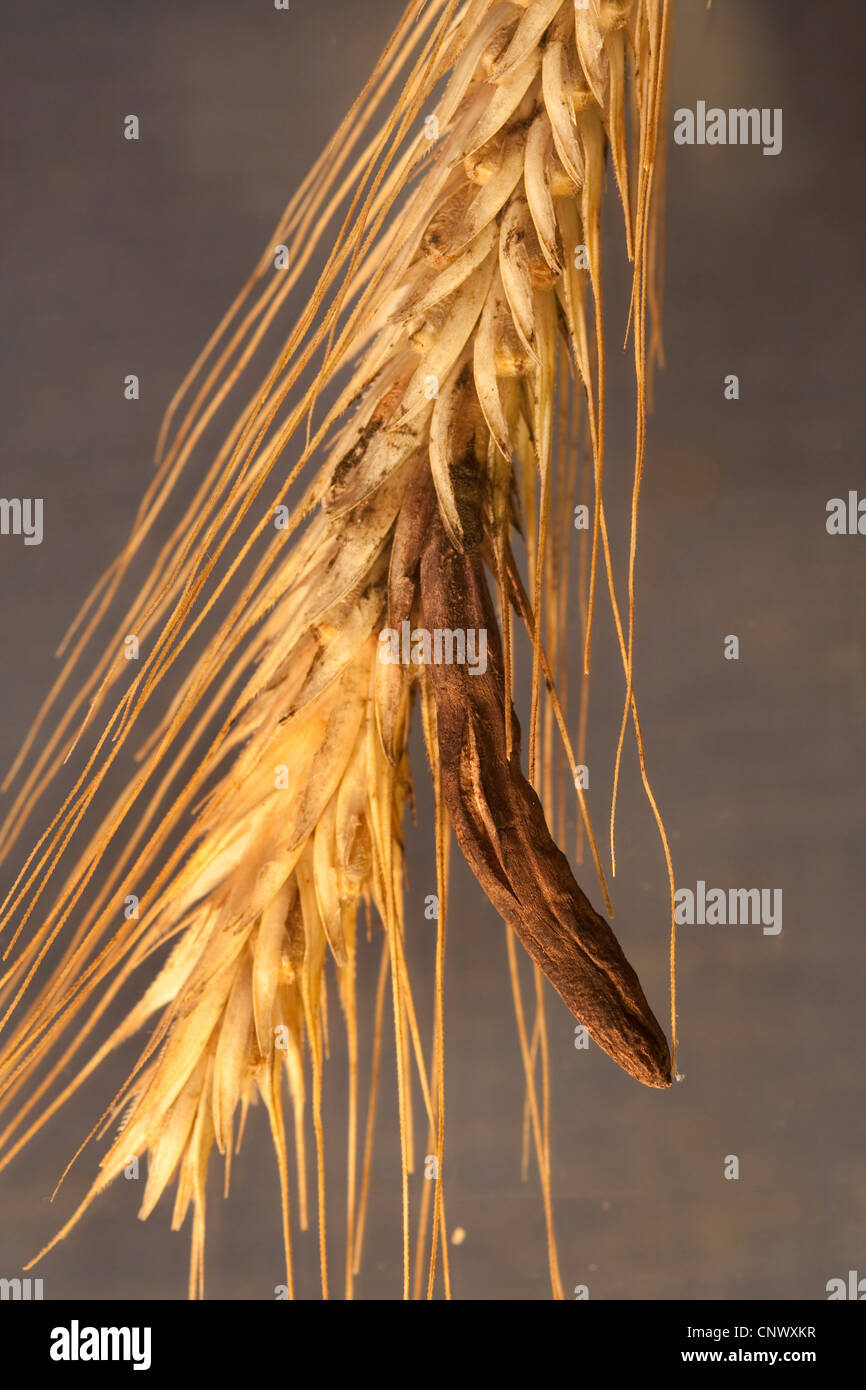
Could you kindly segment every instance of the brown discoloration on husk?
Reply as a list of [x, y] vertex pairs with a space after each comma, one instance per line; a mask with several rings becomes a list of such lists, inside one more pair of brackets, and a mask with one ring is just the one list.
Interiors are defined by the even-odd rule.
[[595, 910], [574, 879], [567, 861], [550, 836], [540, 801], [520, 769], [520, 727], [512, 712], [512, 754], [506, 757], [502, 668], [497, 622], [478, 556], [459, 555], [450, 543], [432, 506], [425, 525], [425, 542], [420, 561], [420, 588], [424, 622], [428, 629], [487, 629], [488, 663], [486, 673], [473, 675], [465, 665], [434, 665], [429, 668], [436, 703], [443, 788], [447, 806], [461, 850], [488, 897], [594, 1040], [629, 1074], [648, 1085], [661, 1088], [671, 1085], [671, 1061], [667, 1041], [649, 1006], [638, 979], [606, 921]]

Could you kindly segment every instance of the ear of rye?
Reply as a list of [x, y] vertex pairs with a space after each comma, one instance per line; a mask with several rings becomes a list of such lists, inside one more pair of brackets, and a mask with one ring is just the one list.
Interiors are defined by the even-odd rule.
[[[275, 230], [291, 254], [282, 279], [266, 254], [172, 403], [160, 440], [156, 474], [129, 541], [73, 633], [66, 667], [35, 727], [49, 736], [27, 742], [15, 770], [22, 783], [1, 830], [7, 854], [79, 724], [91, 741], [86, 768], [25, 863], [0, 911], [0, 928], [15, 932], [0, 989], [4, 1035], [0, 1067], [0, 1163], [7, 1163], [91, 1071], [81, 1057], [113, 997], [159, 953], [174, 948], [164, 972], [94, 1061], [149, 1017], [158, 1026], [103, 1122], [127, 1115], [82, 1211], [133, 1151], [151, 1156], [143, 1215], [177, 1174], [176, 1222], [194, 1209], [192, 1291], [201, 1291], [205, 1174], [213, 1142], [227, 1157], [250, 1106], [264, 1099], [277, 1152], [290, 1287], [292, 1220], [306, 1221], [305, 1105], [313, 1110], [323, 1294], [328, 1294], [322, 1118], [326, 961], [336, 974], [350, 1042], [347, 1293], [351, 1297], [367, 1187], [359, 1183], [355, 921], [359, 906], [376, 906], [384, 938], [377, 1038], [387, 983], [393, 1007], [401, 1120], [404, 1221], [403, 1294], [409, 1291], [408, 1183], [413, 1064], [437, 1152], [442, 1136], [441, 1018], [429, 1066], [420, 1043], [405, 952], [401, 820], [410, 782], [406, 752], [414, 683], [421, 682], [436, 784], [479, 883], [568, 1005], [615, 1062], [650, 1087], [670, 1083], [670, 1058], [664, 1036], [612, 932], [579, 889], [520, 765], [518, 727], [510, 703], [510, 594], [505, 575], [513, 525], [524, 527], [534, 606], [533, 748], [545, 630], [564, 649], [564, 605], [550, 589], [551, 499], [571, 510], [555, 438], [557, 364], [567, 357], [583, 385], [592, 446], [595, 522], [587, 619], [590, 630], [601, 544], [604, 414], [600, 215], [606, 152], [610, 152], [635, 265], [634, 321], [639, 412], [643, 399], [646, 250], [669, 5], [532, 0], [518, 4], [413, 0], [366, 88]], [[158, 563], [129, 600], [121, 594], [147, 536], [160, 530], [173, 489], [213, 414], [248, 371], [263, 331], [307, 270], [338, 209], [342, 217], [314, 294], [199, 480], [193, 501], [162, 542]], [[384, 667], [379, 659], [386, 575], [388, 622], [487, 628], [492, 662], [485, 676], [456, 667]], [[91, 808], [110, 771], [149, 719], [155, 690], [173, 681], [169, 712], [156, 716], [126, 785], [99, 820]], [[296, 1125], [297, 1179], [290, 1185], [280, 1076], [289, 1088]], [[133, 674], [117, 653], [125, 632], [139, 635], [143, 660]], [[325, 459], [299, 505], [287, 506], [296, 480], [313, 458]], [[418, 133], [448, 72], [435, 143]], [[134, 884], [142, 910], [118, 922], [117, 901]], [[494, 577], [505, 641], [503, 653], [484, 568]], [[68, 684], [86, 649], [89, 663], [78, 694]], [[90, 651], [98, 626], [112, 620], [103, 653]], [[320, 421], [319, 399], [333, 386], [338, 404]], [[377, 129], [377, 107], [387, 91], [394, 104]], [[177, 660], [189, 649], [197, 657], [183, 676]], [[274, 533], [280, 507], [290, 521]]]

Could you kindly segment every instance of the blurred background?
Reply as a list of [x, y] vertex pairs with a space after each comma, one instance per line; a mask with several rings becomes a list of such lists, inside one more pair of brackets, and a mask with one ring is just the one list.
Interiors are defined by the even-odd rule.
[[[827, 1279], [866, 1272], [864, 1044], [863, 780], [866, 749], [866, 538], [826, 534], [826, 501], [865, 487], [863, 352], [863, 6], [848, 0], [827, 9], [808, 1], [679, 0], [674, 33], [670, 110], [696, 104], [783, 108], [784, 150], [774, 159], [751, 147], [669, 147], [665, 369], [657, 381], [640, 521], [636, 679], [650, 771], [672, 841], [678, 885], [782, 888], [784, 928], [683, 926], [680, 937], [680, 1083], [664, 1094], [638, 1087], [596, 1048], [574, 1049], [574, 1020], [549, 992], [555, 1210], [563, 1283], [598, 1298], [824, 1298]], [[55, 672], [54, 650], [87, 593], [124, 541], [147, 483], [160, 420], [173, 391], [260, 255], [285, 204], [362, 86], [402, 9], [399, 0], [294, 0], [286, 13], [264, 0], [151, 0], [145, 5], [33, 3], [4, 9], [0, 85], [3, 110], [2, 496], [45, 498], [45, 539], [39, 547], [0, 537], [0, 767], [10, 765]], [[450, 1251], [454, 1296], [466, 1299], [546, 1299], [550, 1294], [537, 1172], [520, 1181], [524, 1088], [500, 920], [455, 855], [446, 980], [447, 1076], [446, 1198], [449, 1223], [466, 1234]], [[145, 1225], [135, 1220], [141, 1185], [119, 1181], [39, 1268], [47, 1297], [184, 1298], [189, 1233], [171, 1234], [168, 1197]], [[211, 1298], [270, 1298], [283, 1277], [275, 1167], [262, 1109], [253, 1113], [226, 1203], [220, 1165], [211, 1166], [205, 1288]], [[135, 1048], [108, 1066], [0, 1178], [0, 1275], [11, 1278], [56, 1230], [88, 1186], [98, 1154], [89, 1150], [52, 1207], [48, 1195], [133, 1060]], [[614, 926], [660, 1019], [667, 1024], [667, 889], [661, 850], [629, 747], [620, 804]], [[400, 1221], [393, 1062], [387, 1049], [360, 1297], [399, 1297]], [[407, 921], [426, 1038], [435, 925], [424, 918], [424, 895], [435, 891], [431, 808], [422, 748], [414, 742], [419, 824], [408, 833]], [[603, 840], [623, 689], [610, 621], [601, 620], [590, 709], [590, 805]], [[625, 558], [631, 477], [632, 385], [629, 353], [612, 365], [606, 499], [620, 562]], [[337, 1039], [327, 1081], [335, 1292], [341, 1276], [344, 1059]], [[627, 298], [618, 210], [610, 198], [608, 225], [612, 359], [626, 328]], [[318, 1296], [316, 1235], [296, 1237], [299, 1293]], [[375, 943], [363, 961], [361, 988], [370, 1000], [379, 953]], [[125, 114], [141, 117], [138, 143], [120, 138]], [[140, 375], [141, 400], [123, 400], [126, 374]], [[740, 401], [724, 400], [724, 377], [739, 375]], [[597, 905], [598, 887], [587, 864], [577, 874]], [[740, 637], [740, 660], [724, 659], [726, 635]], [[3, 870], [4, 887], [23, 858], [24, 843]], [[739, 1157], [739, 1180], [724, 1178], [727, 1156]], [[581, 647], [574, 608], [573, 671]]]

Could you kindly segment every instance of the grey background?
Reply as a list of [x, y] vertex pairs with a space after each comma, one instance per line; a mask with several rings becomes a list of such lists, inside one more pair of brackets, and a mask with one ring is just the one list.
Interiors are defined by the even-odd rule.
[[[782, 887], [785, 928], [776, 938], [749, 927], [683, 927], [680, 958], [681, 1085], [662, 1095], [637, 1086], [598, 1051], [575, 1052], [571, 1015], [550, 996], [556, 1211], [564, 1285], [589, 1284], [591, 1298], [824, 1298], [827, 1279], [866, 1269], [864, 1209], [863, 963], [864, 537], [829, 538], [824, 528], [826, 500], [866, 486], [861, 352], [863, 335], [862, 6], [843, 0], [832, 11], [804, 0], [721, 0], [712, 10], [680, 0], [675, 33], [670, 109], [697, 102], [784, 108], [784, 150], [777, 159], [750, 148], [670, 148], [665, 371], [658, 382], [641, 516], [637, 685], [654, 784], [673, 839], [678, 884]], [[155, 0], [132, 6], [87, 0], [4, 7], [0, 89], [3, 105], [2, 496], [44, 496], [47, 534], [40, 548], [0, 537], [1, 765], [8, 766], [54, 673], [53, 650], [87, 592], [122, 543], [147, 480], [159, 420], [174, 388], [267, 242], [278, 214], [365, 80], [401, 9], [400, 3], [296, 0], [286, 15], [263, 0]], [[447, 971], [447, 1214], [468, 1236], [451, 1254], [455, 1295], [465, 1298], [545, 1299], [549, 1293], [538, 1182], [520, 1183], [522, 1079], [499, 920], [456, 861]], [[134, 1220], [140, 1185], [119, 1182], [40, 1269], [48, 1297], [184, 1297], [188, 1236], [170, 1234], [167, 1199], [145, 1225]], [[274, 1166], [261, 1110], [253, 1116], [227, 1205], [213, 1164], [205, 1286], [210, 1297], [269, 1298], [282, 1277]], [[125, 1054], [0, 1177], [0, 1274], [11, 1277], [65, 1218], [89, 1178], [87, 1163], [49, 1209], [52, 1186], [132, 1058]], [[621, 805], [615, 927], [661, 1018], [666, 1021], [666, 888], [658, 840], [629, 755]], [[399, 1295], [399, 1219], [392, 1072], [385, 1070], [362, 1297]], [[591, 806], [603, 829], [623, 687], [608, 621], [599, 627], [590, 722]], [[431, 931], [421, 905], [434, 886], [429, 796], [418, 746], [419, 828], [409, 834], [408, 918], [416, 964], [429, 980]], [[622, 558], [630, 483], [629, 359], [613, 370], [607, 500]], [[338, 1046], [330, 1074], [333, 1291], [340, 1293], [341, 1060]], [[609, 224], [612, 314], [626, 322], [615, 207]], [[300, 1292], [317, 1296], [315, 1235], [296, 1238]], [[120, 139], [122, 116], [134, 110], [143, 122], [137, 146]], [[141, 375], [142, 400], [125, 403], [120, 382], [131, 370]], [[726, 373], [740, 375], [741, 401], [723, 401]], [[740, 662], [723, 660], [723, 637], [740, 635]], [[740, 1181], [723, 1179], [725, 1155], [740, 1156]]]

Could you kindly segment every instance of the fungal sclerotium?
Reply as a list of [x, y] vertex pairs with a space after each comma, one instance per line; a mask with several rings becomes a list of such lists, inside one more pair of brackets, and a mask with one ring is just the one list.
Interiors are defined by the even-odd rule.
[[[632, 682], [635, 524], [642, 469], [647, 380], [657, 343], [660, 128], [669, 22], [668, 0], [412, 0], [366, 87], [282, 217], [255, 272], [172, 401], [157, 445], [157, 469], [125, 548], [95, 591], [68, 641], [63, 671], [13, 771], [19, 782], [1, 832], [7, 853], [72, 740], [79, 776], [15, 879], [0, 920], [12, 945], [1, 981], [0, 1162], [7, 1163], [117, 1045], [141, 1031], [144, 1048], [124, 1087], [107, 1104], [101, 1130], [124, 1118], [87, 1197], [56, 1239], [135, 1156], [148, 1156], [142, 1215], [176, 1182], [175, 1227], [192, 1207], [191, 1294], [202, 1292], [206, 1169], [214, 1145], [228, 1165], [251, 1103], [262, 1100], [281, 1173], [288, 1293], [292, 1293], [291, 1229], [307, 1223], [305, 1124], [314, 1134], [323, 1292], [328, 1292], [322, 1108], [327, 980], [335, 981], [348, 1034], [349, 1098], [344, 1292], [351, 1297], [364, 1234], [370, 1135], [361, 1104], [376, 1084], [359, 1077], [356, 978], [357, 912], [366, 905], [381, 939], [380, 989], [365, 1026], [378, 1037], [391, 1009], [402, 1142], [403, 1294], [449, 1292], [444, 1182], [410, 1178], [410, 1144], [440, 1172], [444, 1137], [443, 978], [450, 833], [506, 925], [514, 984], [516, 937], [592, 1039], [638, 1082], [664, 1089], [673, 1077], [669, 1043], [611, 929], [577, 885], [563, 847], [565, 785], [575, 786], [584, 836], [608, 899], [584, 793], [585, 716], [572, 744], [562, 674], [566, 644], [577, 641], [588, 673], [596, 603], [610, 601], [622, 659], [624, 704], [616, 767], [631, 726], [653, 809]], [[625, 235], [617, 228], [616, 253], [634, 261], [631, 312], [637, 421], [627, 603], [619, 606], [604, 505], [605, 375], [601, 208], [608, 168], [618, 190]], [[401, 825], [410, 782], [407, 742], [413, 714], [422, 721], [436, 803], [437, 942], [432, 1047], [418, 1028], [407, 960]], [[528, 1106], [550, 1236], [552, 1293], [562, 1296], [552, 1232], [543, 1012], [530, 1031], [518, 1006]], [[317, 268], [315, 289], [261, 381], [252, 359], [285, 303]], [[181, 471], [196, 468], [194, 492], [175, 512], [149, 576], [124, 588], [146, 541], [160, 535]], [[526, 630], [533, 653], [525, 754], [512, 698], [518, 625]], [[581, 508], [581, 615], [566, 622], [569, 551]], [[232, 392], [240, 410], [216, 455], [207, 455], [206, 428]], [[98, 1028], [131, 980], [140, 982], [139, 1002], [107, 1038]]]

